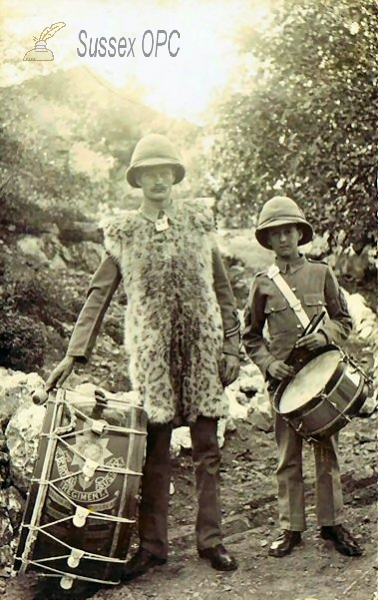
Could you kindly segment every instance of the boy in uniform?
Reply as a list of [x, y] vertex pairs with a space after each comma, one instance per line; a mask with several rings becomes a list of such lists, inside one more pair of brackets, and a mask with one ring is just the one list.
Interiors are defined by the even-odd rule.
[[[309, 261], [299, 250], [299, 246], [307, 243], [312, 239], [313, 231], [301, 210], [292, 199], [285, 197], [274, 197], [263, 206], [255, 233], [258, 243], [275, 252], [275, 264], [266, 272], [257, 273], [253, 281], [244, 314], [245, 325], [243, 341], [247, 354], [260, 369], [272, 390], [272, 385], [287, 377], [293, 377], [295, 373], [293, 366], [285, 362], [294, 347], [300, 352], [311, 353], [328, 344], [339, 344], [347, 338], [352, 328], [352, 322], [344, 296], [332, 271], [326, 263]], [[302, 451], [303, 437], [296, 432], [279, 413], [274, 412], [275, 437], [278, 451], [277, 475], [279, 520], [282, 532], [269, 548], [269, 556], [282, 557], [290, 553], [301, 541], [301, 533], [306, 529], [302, 464]], [[343, 499], [337, 451], [337, 434], [314, 444], [316, 483], [316, 512], [321, 538], [333, 541], [336, 550], [345, 555], [356, 556], [362, 553], [358, 543], [342, 524]], [[303, 335], [304, 327], [274, 281], [273, 273], [278, 272], [300, 302], [309, 320], [326, 308], [328, 316], [317, 330], [307, 335]], [[265, 338], [264, 327], [267, 323], [270, 341]]]

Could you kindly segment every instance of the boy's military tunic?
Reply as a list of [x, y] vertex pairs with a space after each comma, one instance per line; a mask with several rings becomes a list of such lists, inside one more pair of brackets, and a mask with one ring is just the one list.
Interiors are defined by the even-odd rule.
[[[243, 342], [249, 356], [259, 367], [266, 379], [270, 378], [268, 371], [270, 365], [277, 360], [286, 360], [304, 329], [274, 282], [268, 277], [267, 272], [257, 273], [252, 285], [244, 314], [245, 328], [243, 334]], [[310, 319], [325, 308], [328, 316], [317, 331], [324, 332], [328, 343], [338, 344], [347, 338], [352, 328], [352, 322], [344, 296], [331, 269], [326, 263], [309, 261], [304, 255], [290, 263], [275, 259], [281, 274], [299, 300]], [[281, 528], [299, 531], [305, 530], [304, 496], [301, 455], [303, 439], [279, 414], [275, 412], [275, 432], [279, 453], [277, 472], [278, 484], [278, 500]], [[337, 455], [337, 435], [314, 445], [316, 472], [317, 518], [320, 526], [341, 523], [342, 495]]]
[[[249, 356], [259, 366], [265, 377], [269, 365], [277, 359], [284, 360], [288, 357], [295, 343], [302, 333], [303, 328], [286, 300], [274, 282], [268, 276], [266, 271], [257, 274], [252, 284], [244, 315], [245, 323], [243, 341]], [[292, 263], [286, 263], [280, 260], [275, 260], [281, 274], [301, 303], [305, 311], [310, 319], [325, 308], [329, 317], [319, 329], [326, 335], [328, 343], [339, 344], [348, 337], [352, 327], [352, 321], [343, 295], [332, 271], [326, 263], [309, 261], [305, 256], [301, 256], [298, 260]], [[263, 338], [263, 331], [266, 323], [268, 327], [269, 340]]]

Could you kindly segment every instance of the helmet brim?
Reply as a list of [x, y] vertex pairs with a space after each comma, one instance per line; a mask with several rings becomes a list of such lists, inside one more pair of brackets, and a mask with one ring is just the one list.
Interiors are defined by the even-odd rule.
[[272, 249], [268, 241], [268, 235], [269, 231], [277, 227], [285, 225], [297, 225], [301, 229], [303, 233], [302, 238], [298, 241], [298, 245], [304, 245], [310, 242], [313, 238], [313, 228], [305, 219], [301, 220], [293, 217], [292, 219], [288, 218], [280, 219], [275, 219], [272, 223], [268, 223], [258, 227], [255, 231], [255, 236], [260, 245], [267, 249], [271, 250]]
[[132, 165], [127, 171], [126, 176], [128, 182], [132, 187], [136, 188], [140, 188], [140, 186], [137, 182], [135, 177], [137, 170], [143, 167], [154, 166], [163, 166], [167, 165], [173, 168], [175, 174], [175, 178], [173, 184], [177, 184], [181, 182], [185, 176], [185, 168], [180, 162], [172, 160], [168, 160], [165, 158], [152, 158], [141, 160]]

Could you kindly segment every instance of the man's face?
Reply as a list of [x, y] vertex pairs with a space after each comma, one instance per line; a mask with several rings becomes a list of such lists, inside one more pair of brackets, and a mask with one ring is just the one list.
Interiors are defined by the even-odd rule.
[[168, 165], [159, 166], [141, 167], [137, 172], [135, 176], [137, 182], [140, 186], [145, 197], [150, 200], [159, 204], [169, 200], [174, 179], [174, 170]]
[[278, 258], [289, 260], [292, 260], [298, 257], [298, 244], [302, 237], [303, 233], [301, 229], [295, 225], [284, 225], [270, 228], [268, 232], [268, 242]]

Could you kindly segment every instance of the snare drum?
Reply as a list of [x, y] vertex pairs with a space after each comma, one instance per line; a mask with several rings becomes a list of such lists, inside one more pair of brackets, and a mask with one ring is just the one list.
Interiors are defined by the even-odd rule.
[[293, 379], [285, 379], [279, 385], [273, 397], [273, 404], [274, 410], [287, 420], [292, 427], [301, 435], [309, 441], [319, 441], [335, 433], [347, 425], [358, 412], [367, 398], [368, 390], [363, 373], [349, 358], [345, 356], [337, 346], [327, 345], [317, 351], [305, 362]]
[[52, 578], [57, 586], [67, 590], [86, 582], [116, 586], [120, 581], [120, 573], [126, 559], [136, 515], [140, 481], [144, 457], [147, 422], [147, 415], [143, 409], [119, 400], [87, 396], [65, 389], [60, 389], [49, 396], [39, 447], [24, 515], [14, 566], [15, 571], [22, 573], [32, 570], [40, 576]]

